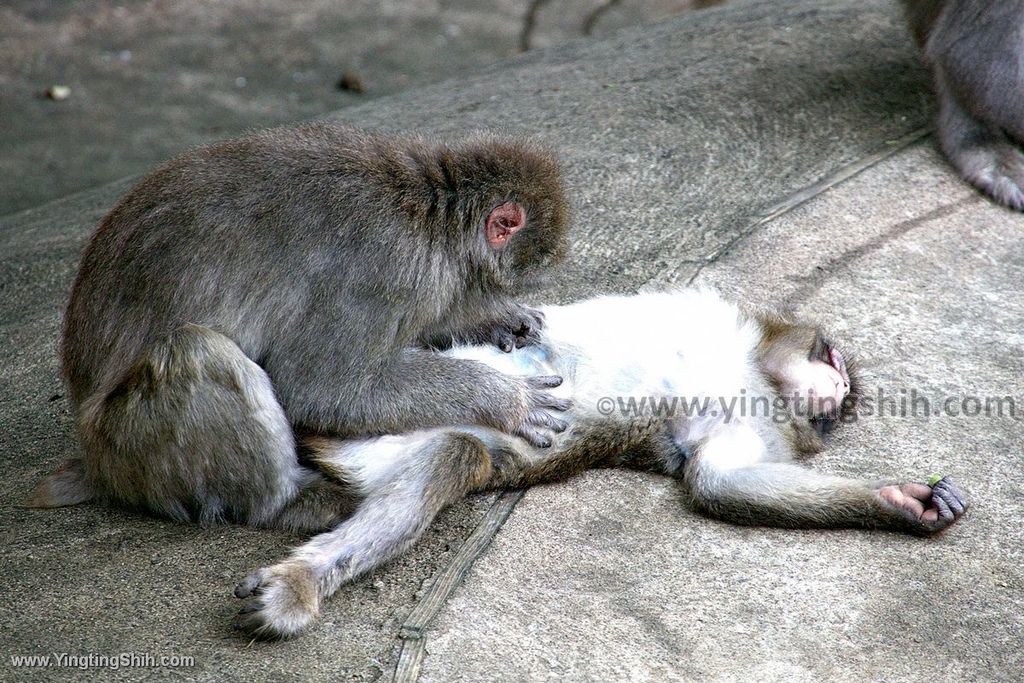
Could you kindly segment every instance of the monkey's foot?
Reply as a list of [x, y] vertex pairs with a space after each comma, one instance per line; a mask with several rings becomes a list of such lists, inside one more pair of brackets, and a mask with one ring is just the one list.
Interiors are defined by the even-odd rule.
[[933, 485], [913, 483], [885, 486], [877, 490], [882, 500], [900, 512], [914, 530], [926, 533], [935, 533], [950, 526], [963, 516], [969, 506], [965, 493], [953, 482], [947, 478], [942, 478]]
[[1010, 140], [991, 140], [983, 143], [959, 149], [950, 155], [966, 180], [999, 203], [1016, 210], [1024, 210], [1024, 154]]
[[235, 588], [234, 595], [245, 601], [237, 616], [235, 626], [256, 637], [269, 639], [287, 638], [300, 633], [314, 620], [319, 611], [319, 593], [316, 578], [311, 568], [305, 562], [289, 560], [273, 566], [260, 569], [252, 573]]

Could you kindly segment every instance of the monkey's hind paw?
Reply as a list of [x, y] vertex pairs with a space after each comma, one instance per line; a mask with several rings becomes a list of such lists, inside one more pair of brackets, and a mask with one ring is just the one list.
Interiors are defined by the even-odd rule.
[[1021, 183], [1008, 175], [993, 173], [988, 176], [974, 182], [977, 187], [1001, 204], [1015, 210], [1024, 210], [1024, 190]]
[[951, 156], [966, 180], [1000, 204], [1019, 211], [1024, 210], [1024, 153], [1014, 144], [1007, 140], [999, 139], [958, 150]]
[[314, 572], [305, 562], [287, 561], [274, 566], [260, 569], [252, 573], [235, 588], [235, 596], [245, 601], [236, 618], [235, 626], [257, 638], [268, 639], [283, 639], [296, 635], [305, 629], [316, 617], [319, 611], [319, 593]]

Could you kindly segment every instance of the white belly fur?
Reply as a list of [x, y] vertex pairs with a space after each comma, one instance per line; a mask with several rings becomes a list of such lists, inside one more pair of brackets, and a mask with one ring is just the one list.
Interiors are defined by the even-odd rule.
[[[512, 376], [559, 375], [565, 381], [552, 393], [575, 401], [570, 418], [624, 419], [618, 411], [610, 415], [598, 411], [598, 402], [608, 397], [614, 401], [652, 397], [678, 397], [683, 400], [709, 398], [715, 406], [720, 397], [728, 400], [759, 381], [754, 379], [753, 354], [761, 334], [755, 323], [748, 321], [734, 304], [724, 301], [715, 291], [704, 289], [683, 289], [674, 291], [626, 296], [605, 296], [568, 305], [544, 307], [546, 325], [539, 344], [505, 353], [492, 346], [461, 346], [445, 352], [449, 356], [479, 361]], [[335, 453], [340, 465], [349, 468], [369, 488], [387, 478], [406, 452], [442, 429], [351, 441]], [[720, 427], [726, 418], [721, 413], [675, 417], [675, 432], [682, 441], [696, 443]], [[508, 443], [513, 438], [490, 428], [451, 426], [481, 438], [489, 448]], [[515, 439], [517, 450], [528, 450], [525, 442]]]
[[[683, 289], [674, 291], [624, 296], [605, 296], [565, 306], [544, 307], [546, 325], [540, 344], [505, 353], [492, 346], [459, 347], [446, 352], [452, 356], [477, 360], [511, 375], [561, 375], [565, 382], [553, 393], [574, 399], [573, 415], [616, 419], [619, 402], [646, 397], [708, 400], [716, 407], [720, 397], [728, 402], [752, 385], [752, 358], [761, 332], [736, 306], [709, 289]], [[686, 441], [699, 441], [724, 420], [720, 410], [718, 415], [679, 419], [678, 433], [686, 434]], [[616, 414], [609, 416], [598, 411], [599, 401], [610, 398], [616, 404]]]

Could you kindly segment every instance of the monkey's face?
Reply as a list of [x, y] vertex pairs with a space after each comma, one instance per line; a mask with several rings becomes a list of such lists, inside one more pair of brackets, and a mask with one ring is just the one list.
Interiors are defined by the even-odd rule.
[[816, 328], [773, 322], [767, 332], [763, 357], [765, 371], [776, 386], [779, 393], [790, 405], [796, 417], [806, 419], [820, 434], [829, 431], [839, 419], [853, 410], [857, 396], [857, 385], [851, 357]]
[[851, 388], [850, 380], [843, 357], [834, 349], [828, 349], [822, 358], [813, 356], [803, 359], [796, 359], [784, 366], [778, 378], [781, 392], [786, 397], [800, 397], [807, 407], [809, 418], [835, 412], [849, 393]]
[[826, 397], [818, 407], [818, 411], [811, 417], [811, 423], [819, 433], [826, 433], [840, 420], [853, 413], [857, 403], [859, 386], [854, 359], [851, 354], [826, 337], [821, 330], [816, 330], [814, 343], [808, 358], [813, 367], [817, 369], [818, 382], [824, 384], [820, 388], [827, 392], [830, 384], [835, 387], [834, 401]]

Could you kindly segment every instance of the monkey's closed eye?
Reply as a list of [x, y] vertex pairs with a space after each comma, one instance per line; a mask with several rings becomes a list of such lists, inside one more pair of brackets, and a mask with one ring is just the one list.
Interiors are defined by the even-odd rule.
[[840, 375], [846, 382], [848, 385], [850, 382], [849, 375], [847, 370], [846, 363], [841, 353], [834, 348], [830, 347], [828, 351], [828, 357], [827, 361]]

